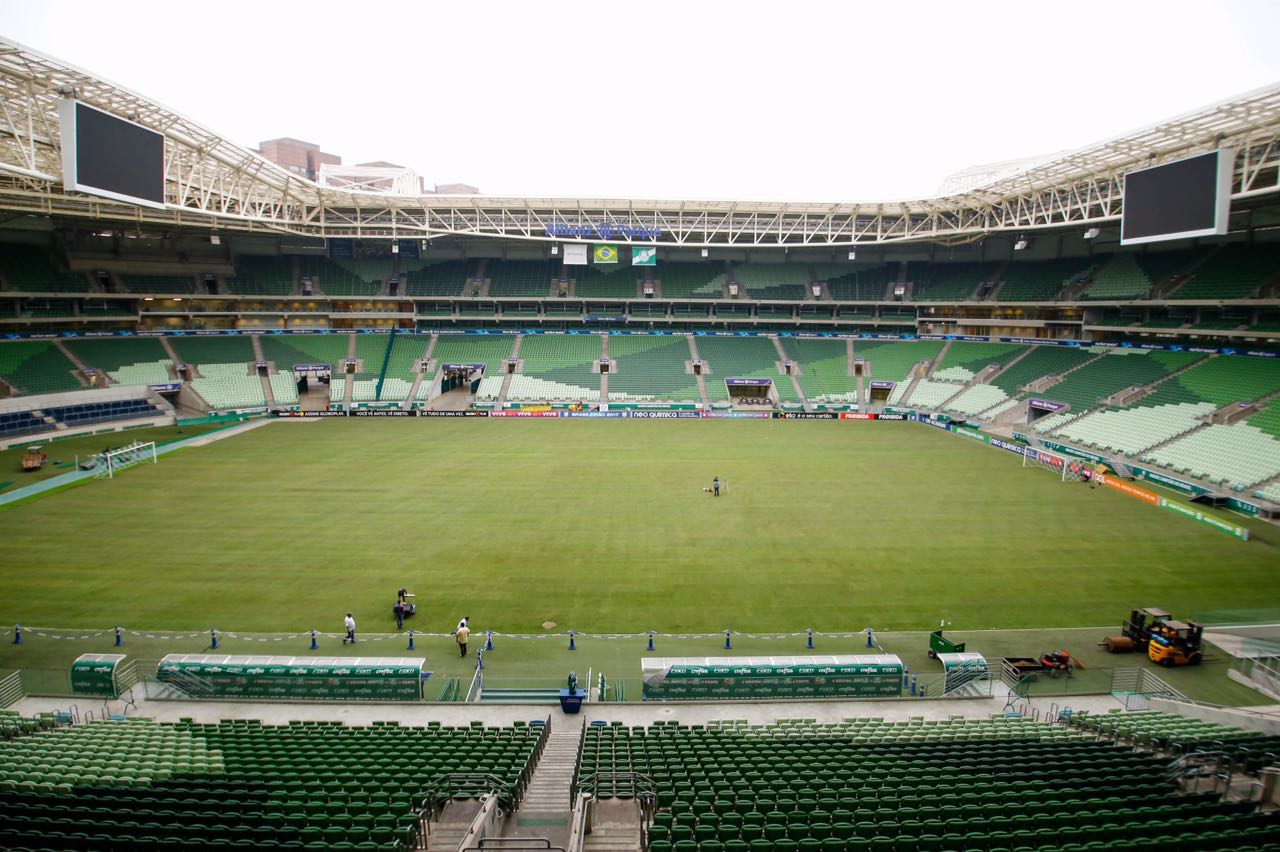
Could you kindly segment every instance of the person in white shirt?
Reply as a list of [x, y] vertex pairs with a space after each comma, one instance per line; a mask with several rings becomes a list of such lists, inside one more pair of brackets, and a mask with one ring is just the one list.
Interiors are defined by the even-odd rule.
[[348, 612], [345, 617], [344, 622], [344, 626], [346, 630], [346, 636], [343, 640], [344, 645], [350, 642], [353, 644], [357, 641], [355, 635], [356, 624], [352, 613]]

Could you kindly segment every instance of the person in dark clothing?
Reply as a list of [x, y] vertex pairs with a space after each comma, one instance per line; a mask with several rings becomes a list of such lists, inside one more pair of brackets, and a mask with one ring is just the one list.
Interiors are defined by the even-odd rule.
[[713, 496], [719, 497], [720, 493], [720, 483], [718, 477], [714, 477], [712, 486], [713, 492]]
[[394, 606], [393, 611], [396, 619], [397, 629], [403, 629], [404, 625], [405, 611], [405, 606], [402, 600], [398, 600]]

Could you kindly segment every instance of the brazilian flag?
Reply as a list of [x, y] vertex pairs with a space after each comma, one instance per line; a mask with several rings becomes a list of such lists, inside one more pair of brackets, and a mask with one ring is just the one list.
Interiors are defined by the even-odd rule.
[[605, 264], [614, 264], [618, 263], [618, 253], [616, 245], [606, 244], [593, 246], [593, 263], [598, 265]]

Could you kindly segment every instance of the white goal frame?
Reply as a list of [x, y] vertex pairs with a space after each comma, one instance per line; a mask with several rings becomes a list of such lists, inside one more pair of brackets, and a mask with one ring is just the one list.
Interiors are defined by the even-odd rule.
[[1072, 473], [1070, 469], [1073, 462], [1079, 465], [1086, 465], [1087, 462], [1043, 450], [1027, 448], [1022, 455], [1022, 466], [1044, 469], [1056, 475], [1063, 482], [1074, 482], [1083, 480], [1083, 476], [1078, 473]]
[[117, 471], [143, 463], [149, 459], [152, 464], [158, 463], [158, 456], [155, 442], [135, 442], [125, 447], [99, 455], [99, 468], [96, 474], [97, 478], [113, 478]]

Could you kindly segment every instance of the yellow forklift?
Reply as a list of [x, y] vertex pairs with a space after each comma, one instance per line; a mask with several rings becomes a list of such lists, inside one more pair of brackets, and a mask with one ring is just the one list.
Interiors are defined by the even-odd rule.
[[1203, 660], [1202, 642], [1203, 626], [1195, 622], [1184, 622], [1171, 620], [1165, 622], [1152, 631], [1148, 645], [1148, 657], [1151, 661], [1163, 666], [1170, 667], [1199, 664]]

